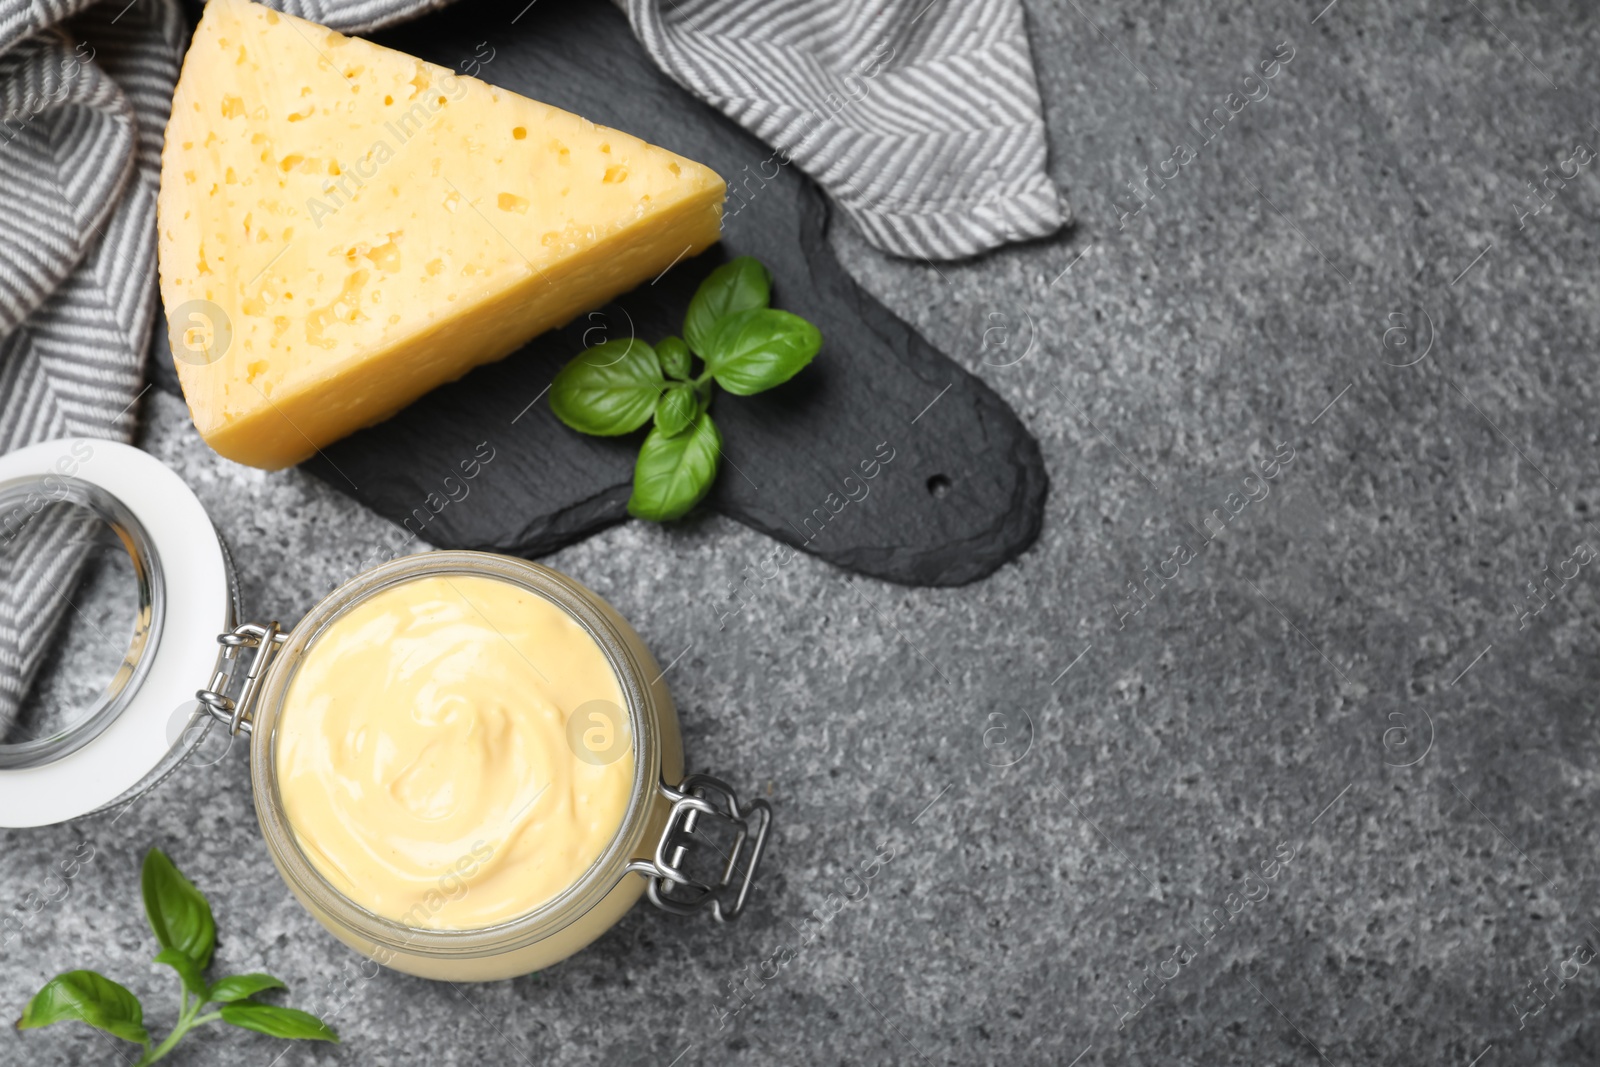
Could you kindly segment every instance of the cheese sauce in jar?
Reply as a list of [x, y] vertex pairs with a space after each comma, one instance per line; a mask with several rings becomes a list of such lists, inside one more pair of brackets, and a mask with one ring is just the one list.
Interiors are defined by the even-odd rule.
[[[620, 685], [600, 646], [566, 610], [520, 585], [487, 576], [433, 574], [392, 584], [339, 616], [307, 651], [284, 701], [274, 754], [285, 815], [301, 850], [321, 874], [350, 900], [378, 915], [418, 928], [473, 929], [510, 921], [551, 900], [578, 880], [617, 833], [631, 795], [634, 763]], [[576, 716], [579, 730], [569, 739], [567, 723]]]
[[[727, 785], [705, 775], [685, 776], [677, 718], [658, 666], [627, 622], [593, 592], [559, 572], [520, 559], [476, 552], [435, 552], [396, 560], [364, 573], [321, 602], [286, 635], [267, 634], [260, 644], [275, 649], [252, 704], [252, 774], [262, 830], [274, 862], [296, 896], [335, 936], [385, 966], [431, 978], [474, 982], [529, 973], [561, 960], [603, 934], [644, 894], [665, 910], [684, 914], [704, 908], [723, 921], [739, 914], [764, 847], [771, 812], [762, 800], [741, 805]], [[691, 875], [688, 861], [696, 851], [712, 856], [716, 873]], [[727, 844], [701, 850], [716, 826], [732, 829]]]

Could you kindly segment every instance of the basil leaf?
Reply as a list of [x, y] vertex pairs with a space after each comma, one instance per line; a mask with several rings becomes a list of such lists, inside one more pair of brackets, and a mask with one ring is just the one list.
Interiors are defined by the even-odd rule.
[[735, 395], [752, 395], [786, 382], [807, 365], [820, 349], [822, 338], [816, 327], [800, 317], [780, 310], [760, 308], [737, 312], [720, 320], [703, 357], [719, 385]]
[[197, 995], [204, 996], [207, 988], [201, 969], [191, 957], [177, 948], [168, 948], [162, 950], [152, 961], [170, 966], [178, 973], [186, 990]]
[[591, 435], [614, 436], [628, 433], [644, 425], [651, 417], [663, 384], [661, 367], [651, 346], [635, 337], [628, 340], [611, 340], [591, 348], [573, 359], [556, 376], [551, 387], [551, 407], [559, 419], [574, 430]]
[[225, 977], [210, 987], [203, 997], [206, 1002], [219, 1002], [228, 1003], [243, 1000], [259, 992], [271, 989], [287, 989], [286, 984], [274, 976], [258, 973], [252, 973]]
[[315, 1016], [302, 1010], [247, 1001], [224, 1004], [220, 1011], [222, 1022], [275, 1037], [291, 1039], [340, 1041], [335, 1031]]
[[80, 1021], [122, 1039], [147, 1045], [150, 1037], [142, 1022], [142, 1006], [137, 998], [123, 986], [92, 971], [78, 970], [61, 974], [50, 980], [30, 1001], [16, 1024], [18, 1029], [38, 1028], [62, 1021]]
[[684, 336], [690, 348], [703, 358], [707, 358], [711, 338], [720, 319], [734, 312], [766, 307], [770, 300], [771, 277], [766, 267], [753, 257], [741, 256], [717, 268], [701, 283], [690, 303], [684, 322]]
[[688, 431], [669, 437], [659, 427], [652, 430], [642, 447], [636, 463], [633, 492], [627, 509], [635, 517], [657, 521], [664, 521], [681, 517], [705, 496], [715, 479], [720, 459], [721, 436], [708, 414], [700, 414]]
[[206, 899], [177, 869], [166, 855], [153, 847], [146, 855], [143, 866], [141, 884], [147, 918], [162, 949], [176, 949], [191, 959], [200, 971], [209, 964], [215, 942], [215, 925], [210, 907]]
[[700, 402], [693, 383], [682, 382], [670, 385], [657, 404], [655, 415], [655, 424], [658, 430], [667, 437], [673, 437], [683, 432], [701, 411]]
[[682, 339], [674, 336], [669, 336], [656, 344], [655, 350], [664, 373], [669, 378], [681, 381], [688, 381], [692, 374], [692, 358], [688, 347]]

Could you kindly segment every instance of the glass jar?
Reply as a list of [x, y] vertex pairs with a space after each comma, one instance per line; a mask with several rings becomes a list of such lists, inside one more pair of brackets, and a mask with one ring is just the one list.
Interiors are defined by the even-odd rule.
[[[194, 666], [196, 633], [170, 633], [174, 619], [222, 630], [209, 685], [196, 693], [199, 719], [249, 736], [252, 787], [260, 826], [270, 857], [294, 896], [339, 940], [386, 967], [435, 980], [479, 981], [511, 977], [548, 967], [586, 946], [617, 922], [644, 895], [662, 910], [683, 915], [706, 910], [718, 921], [732, 921], [744, 907], [765, 846], [772, 814], [765, 800], [741, 802], [729, 786], [707, 775], [683, 775], [684, 759], [676, 712], [657, 663], [628, 622], [593, 591], [553, 569], [514, 557], [479, 552], [441, 551], [403, 557], [364, 571], [324, 598], [287, 632], [276, 623], [236, 625], [238, 596], [226, 550], [207, 521], [196, 535], [199, 502], [180, 480], [153, 458], [127, 446], [98, 441], [64, 484], [54, 473], [69, 442], [56, 442], [0, 457], [0, 498], [23, 499], [49, 485], [110, 520], [154, 592], [120, 686], [134, 686], [124, 719], [107, 726], [104, 706], [53, 747], [0, 752], [0, 826], [41, 826], [122, 803], [170, 775], [197, 742], [191, 730], [159, 752], [150, 735], [177, 694], [139, 692], [137, 682], [158, 676], [166, 687]], [[411, 927], [362, 908], [335, 887], [309, 862], [284, 814], [275, 748], [286, 697], [305, 656], [340, 616], [382, 591], [419, 577], [477, 576], [515, 584], [559, 607], [595, 641], [620, 685], [634, 756], [630, 799], [615, 835], [591, 866], [559, 895], [515, 919], [484, 928], [453, 930]], [[46, 808], [26, 811], [19, 804], [44, 789]], [[149, 763], [128, 768], [118, 751]], [[165, 586], [162, 575], [184, 576], [176, 587]]]
[[[260, 824], [271, 858], [293, 893], [338, 939], [386, 966], [422, 977], [479, 982], [528, 973], [562, 960], [604, 933], [645, 893], [667, 910], [692, 911], [708, 904], [717, 919], [732, 919], [742, 908], [765, 841], [771, 811], [763, 800], [742, 805], [724, 784], [703, 775], [683, 780], [683, 753], [676, 713], [659, 668], [630, 625], [600, 597], [574, 580], [547, 567], [513, 557], [450, 550], [397, 559], [364, 572], [321, 601], [286, 635], [271, 627], [244, 626], [224, 637], [225, 660], [252, 649], [256, 656], [245, 679], [248, 690], [236, 701], [213, 689], [199, 697], [233, 728], [250, 728], [252, 782]], [[383, 590], [417, 577], [481, 576], [513, 583], [566, 610], [600, 647], [620, 684], [633, 747], [634, 773], [631, 797], [617, 834], [591, 868], [557, 897], [522, 917], [494, 926], [466, 931], [411, 928], [357, 906], [326, 880], [304, 855], [283, 812], [275, 747], [284, 703], [299, 664], [327, 628], [344, 613]], [[719, 886], [697, 882], [680, 867], [702, 818], [720, 818], [732, 826], [735, 842]], [[219, 666], [219, 684], [229, 672], [227, 662]], [[748, 853], [742, 871], [736, 860]]]

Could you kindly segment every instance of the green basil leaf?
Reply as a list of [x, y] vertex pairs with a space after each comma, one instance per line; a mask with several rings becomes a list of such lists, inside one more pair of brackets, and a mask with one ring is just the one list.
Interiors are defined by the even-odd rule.
[[742, 396], [755, 394], [786, 382], [812, 361], [821, 346], [822, 338], [816, 327], [798, 316], [780, 310], [761, 308], [737, 312], [720, 320], [710, 342], [710, 349], [702, 354], [716, 382], [729, 392]]
[[653, 429], [643, 444], [636, 463], [633, 492], [628, 504], [629, 513], [641, 519], [664, 521], [681, 517], [707, 494], [716, 476], [720, 460], [721, 436], [708, 414], [700, 414], [688, 431], [670, 437], [659, 428]]
[[210, 987], [204, 996], [205, 1002], [218, 1002], [229, 1003], [243, 1000], [257, 993], [271, 989], [287, 989], [285, 983], [275, 977], [260, 973], [252, 973], [225, 977]]
[[264, 1004], [247, 1000], [223, 1005], [220, 1010], [221, 1019], [229, 1024], [278, 1038], [312, 1040], [324, 1040], [337, 1043], [339, 1039], [335, 1031], [325, 1023], [310, 1013], [297, 1009]]
[[165, 948], [154, 958], [154, 962], [171, 966], [179, 975], [186, 990], [197, 995], [204, 996], [207, 990], [207, 986], [202, 974], [202, 970], [188, 954], [176, 948]]
[[692, 358], [689, 348], [681, 338], [670, 336], [656, 343], [655, 350], [664, 373], [669, 378], [681, 381], [688, 381], [692, 374]]
[[655, 425], [662, 434], [669, 437], [676, 436], [688, 428], [700, 411], [700, 402], [693, 383], [680, 382], [670, 385], [657, 404], [655, 415]]
[[141, 884], [147, 917], [160, 945], [165, 949], [174, 949], [188, 956], [202, 972], [209, 963], [215, 943], [215, 924], [209, 904], [206, 899], [178, 870], [162, 851], [152, 848], [146, 855], [143, 866]]
[[741, 256], [717, 268], [700, 285], [690, 303], [684, 322], [684, 336], [690, 348], [703, 358], [707, 358], [711, 336], [717, 327], [718, 321], [731, 313], [768, 306], [770, 299], [771, 276], [766, 267], [753, 257]]
[[77, 970], [61, 974], [50, 980], [30, 1001], [16, 1024], [18, 1029], [38, 1028], [62, 1021], [81, 1021], [121, 1039], [148, 1045], [149, 1036], [142, 1022], [142, 1006], [137, 998], [123, 986], [92, 971]]
[[570, 428], [589, 435], [614, 436], [634, 431], [650, 420], [663, 384], [662, 371], [652, 347], [637, 338], [607, 341], [591, 348], [574, 358], [556, 375], [551, 388], [551, 407], [558, 418]]

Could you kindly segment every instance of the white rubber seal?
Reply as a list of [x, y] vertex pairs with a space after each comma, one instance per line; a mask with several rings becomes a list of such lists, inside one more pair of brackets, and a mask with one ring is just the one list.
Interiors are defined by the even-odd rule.
[[209, 684], [217, 656], [216, 636], [228, 627], [230, 588], [223, 548], [200, 501], [178, 475], [155, 458], [132, 446], [104, 440], [79, 438], [42, 443], [0, 456], [0, 483], [26, 479], [80, 480], [115, 496], [140, 523], [159, 562], [165, 593], [165, 614], [143, 683], [117, 718], [83, 746], [53, 762], [35, 767], [0, 769], [0, 827], [23, 828], [60, 823], [97, 810], [135, 786], [161, 763], [173, 746], [168, 725], [179, 706], [195, 703], [195, 692]]

